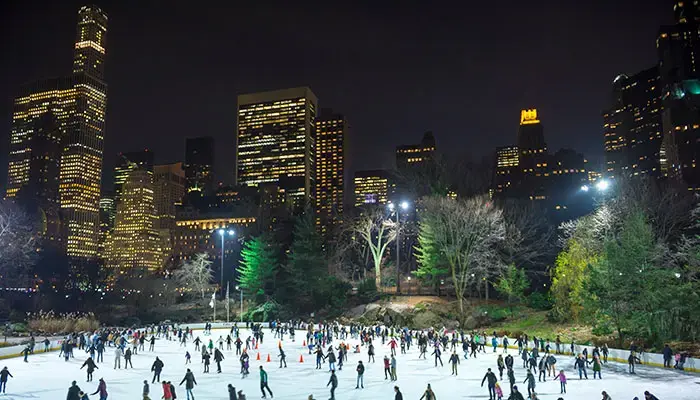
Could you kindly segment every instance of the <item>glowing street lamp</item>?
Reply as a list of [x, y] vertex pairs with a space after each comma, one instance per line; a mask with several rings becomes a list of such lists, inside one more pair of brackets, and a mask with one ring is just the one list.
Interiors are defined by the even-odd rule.
[[223, 279], [224, 263], [225, 241], [225, 235], [234, 236], [236, 232], [232, 229], [226, 230], [220, 227], [217, 231], [221, 239], [221, 278], [220, 282], [221, 288], [221, 296], [223, 299]]
[[400, 210], [405, 211], [409, 210], [410, 204], [408, 201], [401, 201], [398, 210], [393, 202], [388, 202], [387, 206], [391, 212], [396, 212], [396, 243], [396, 270], [397, 274], [396, 278], [397, 286], [397, 294], [400, 294], [400, 231]]
[[600, 180], [596, 183], [596, 189], [601, 192], [606, 192], [610, 185], [610, 183], [608, 180], [604, 179]]

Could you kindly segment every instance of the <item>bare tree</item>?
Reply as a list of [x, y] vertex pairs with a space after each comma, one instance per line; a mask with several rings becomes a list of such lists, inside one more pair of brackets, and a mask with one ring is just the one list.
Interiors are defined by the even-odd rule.
[[437, 252], [447, 261], [462, 316], [464, 316], [464, 296], [468, 286], [472, 283], [477, 283], [499, 273], [503, 264], [498, 253], [498, 247], [505, 238], [506, 230], [501, 209], [495, 206], [488, 198], [483, 196], [473, 197], [466, 200], [454, 200], [440, 196], [426, 198], [423, 202], [424, 210], [421, 214], [421, 229], [431, 229], [431, 245], [421, 243], [420, 247]]
[[28, 270], [36, 256], [36, 234], [31, 220], [28, 215], [15, 204], [6, 200], [0, 200], [0, 278], [6, 282], [11, 282], [15, 283], [22, 280], [27, 275]]
[[389, 244], [396, 239], [396, 224], [384, 216], [380, 208], [366, 210], [356, 219], [352, 222], [351, 227], [355, 234], [369, 250], [373, 263], [375, 275], [375, 283], [378, 288], [381, 284], [381, 271], [384, 255]]
[[505, 238], [500, 248], [503, 260], [506, 264], [524, 268], [535, 274], [542, 274], [546, 269], [548, 263], [556, 252], [555, 228], [547, 219], [543, 209], [530, 201], [507, 200], [503, 204], [503, 214], [506, 232]]
[[199, 253], [195, 255], [193, 260], [183, 262], [182, 267], [174, 272], [174, 277], [181, 286], [187, 287], [196, 292], [200, 292], [202, 299], [204, 299], [206, 290], [210, 287], [213, 279], [213, 272], [211, 266], [212, 262], [207, 253]]

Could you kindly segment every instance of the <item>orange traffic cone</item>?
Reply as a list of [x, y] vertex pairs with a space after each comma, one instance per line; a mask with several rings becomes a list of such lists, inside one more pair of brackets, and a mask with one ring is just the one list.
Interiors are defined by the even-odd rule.
[[303, 357], [304, 356], [300, 354], [300, 357], [299, 362], [302, 363], [304, 362]]
[[256, 343], [255, 347], [256, 351], [259, 347], [258, 343]]
[[305, 347], [306, 347], [306, 343], [304, 339], [302, 346]]
[[269, 362], [267, 363], [271, 362], [271, 357], [269, 353], [268, 354], [266, 362]]
[[256, 360], [259, 361], [261, 360], [259, 351], [257, 354]]

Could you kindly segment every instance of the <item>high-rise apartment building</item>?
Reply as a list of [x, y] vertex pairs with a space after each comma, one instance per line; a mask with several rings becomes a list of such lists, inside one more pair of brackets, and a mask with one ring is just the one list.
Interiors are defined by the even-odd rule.
[[99, 206], [100, 212], [100, 233], [98, 249], [98, 257], [105, 259], [107, 255], [106, 252], [106, 246], [114, 227], [116, 215], [116, 206], [113, 193], [106, 194], [103, 194], [100, 200]]
[[153, 172], [154, 164], [154, 153], [146, 149], [141, 151], [119, 153], [117, 159], [114, 171], [114, 198], [115, 204], [119, 203], [121, 198], [122, 188], [130, 172], [134, 169], [139, 168], [143, 168], [149, 171]]
[[662, 139], [662, 120], [661, 87], [658, 67], [654, 66], [631, 76], [623, 75], [616, 77], [613, 83], [612, 99], [610, 108], [603, 113], [605, 150], [606, 176], [613, 178], [620, 176], [625, 177], [644, 175], [661, 177], [660, 154]]
[[185, 151], [185, 162], [184, 167], [186, 182], [186, 193], [204, 194], [213, 191], [214, 179], [215, 144], [214, 137], [206, 137], [186, 138]]
[[42, 80], [23, 88], [19, 97], [15, 98], [14, 104], [8, 172], [7, 197], [13, 197], [30, 181], [33, 149], [32, 142], [37, 133], [36, 122], [47, 113], [51, 113], [60, 132], [60, 143], [62, 147], [58, 177], [59, 187], [59, 199], [67, 254], [75, 259], [89, 259], [97, 256], [99, 229], [99, 206], [106, 104], [106, 85], [104, 81], [105, 43], [108, 17], [98, 8], [93, 6], [84, 6], [79, 9], [72, 75], [63, 78]]
[[436, 143], [432, 130], [424, 133], [422, 140], [419, 144], [403, 145], [396, 147], [396, 162], [397, 170], [400, 172], [404, 171], [413, 167], [419, 167], [434, 159], [436, 148]]
[[154, 192], [154, 200], [156, 220], [155, 229], [171, 229], [175, 226], [176, 212], [176, 207], [182, 204], [183, 198], [185, 194], [185, 187], [186, 181], [182, 162], [172, 164], [156, 165], [153, 168]]
[[700, 5], [694, 1], [677, 1], [673, 6], [677, 24], [661, 27], [656, 42], [659, 59], [659, 69], [662, 98], [662, 118], [663, 140], [661, 151], [661, 167], [668, 176], [684, 181], [690, 190], [700, 190], [700, 184], [700, 124]]
[[315, 122], [317, 110], [317, 98], [308, 87], [295, 88], [240, 95], [238, 97], [237, 124], [237, 184], [248, 186], [256, 186], [266, 183], [272, 183], [278, 185], [295, 206], [300, 207], [313, 201], [315, 181], [315, 167], [316, 145]]
[[344, 207], [345, 181], [345, 157], [348, 129], [348, 123], [343, 115], [334, 113], [330, 110], [323, 109], [316, 123], [316, 191], [315, 195], [316, 207], [316, 223], [320, 232], [324, 234], [342, 221], [342, 216]]
[[544, 136], [543, 126], [540, 120], [536, 109], [523, 109], [521, 113], [520, 123], [517, 135], [517, 147], [519, 151], [519, 166], [521, 179], [519, 183], [519, 189], [524, 194], [534, 200], [544, 200], [546, 197], [546, 183], [544, 177], [546, 176], [548, 164], [548, 151]]
[[368, 170], [364, 171], [355, 171], [354, 182], [355, 206], [358, 207], [370, 204], [386, 204], [393, 187], [393, 183], [389, 172], [384, 170]]
[[166, 244], [155, 228], [156, 214], [154, 198], [153, 173], [145, 168], [135, 168], [129, 171], [122, 189], [121, 201], [117, 204], [115, 226], [107, 246], [107, 265], [111, 268], [116, 268], [123, 272], [139, 272], [154, 271], [162, 267], [166, 256]]
[[493, 184], [492, 189], [494, 196], [507, 196], [517, 182], [520, 175], [519, 172], [519, 151], [517, 146], [503, 146], [496, 149], [496, 155]]

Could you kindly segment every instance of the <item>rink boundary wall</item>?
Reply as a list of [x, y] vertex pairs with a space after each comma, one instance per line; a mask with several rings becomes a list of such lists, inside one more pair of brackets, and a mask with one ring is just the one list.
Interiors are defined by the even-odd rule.
[[[10, 358], [23, 357], [22, 351], [26, 348], [26, 344], [11, 346], [0, 348], [0, 360]], [[49, 352], [56, 351], [61, 348], [62, 340], [51, 340], [49, 347]], [[44, 348], [43, 343], [37, 342], [35, 345], [34, 353], [30, 353], [30, 358], [34, 354], [44, 353]]]

